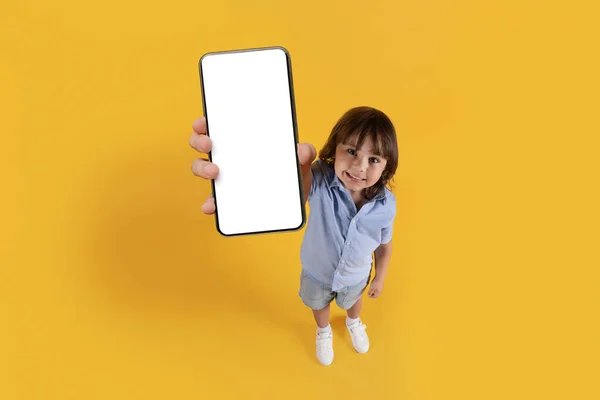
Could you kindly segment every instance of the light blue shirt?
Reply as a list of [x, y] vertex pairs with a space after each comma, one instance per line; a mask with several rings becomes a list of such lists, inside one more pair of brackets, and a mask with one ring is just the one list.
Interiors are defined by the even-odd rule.
[[303, 270], [315, 280], [331, 287], [334, 292], [345, 287], [358, 284], [370, 274], [375, 249], [381, 245], [391, 241], [396, 208], [395, 196], [385, 187], [374, 199], [363, 205], [358, 212], [349, 192], [338, 179], [333, 168], [323, 161], [317, 160], [311, 167], [313, 176], [311, 189], [307, 200], [310, 205], [310, 212], [301, 249], [301, 259]]

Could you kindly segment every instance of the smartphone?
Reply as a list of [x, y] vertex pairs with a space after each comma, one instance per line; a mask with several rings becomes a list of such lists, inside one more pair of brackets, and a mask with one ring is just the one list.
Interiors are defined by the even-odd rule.
[[225, 236], [233, 236], [294, 231], [301, 229], [306, 221], [302, 180], [297, 148], [298, 136], [290, 54], [284, 47], [269, 47], [211, 52], [203, 55], [199, 61], [199, 68], [204, 115], [207, 123], [207, 134], [212, 140], [212, 149], [208, 158], [219, 167], [219, 176], [211, 181], [216, 210], [215, 215], [217, 232]]

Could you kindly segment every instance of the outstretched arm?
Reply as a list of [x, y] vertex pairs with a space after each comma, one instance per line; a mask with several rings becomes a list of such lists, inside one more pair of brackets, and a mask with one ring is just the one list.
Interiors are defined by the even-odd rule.
[[303, 185], [304, 197], [305, 203], [310, 193], [313, 178], [312, 173], [311, 167], [312, 163], [316, 157], [317, 153], [313, 145], [307, 143], [299, 144], [298, 149], [299, 160], [301, 165], [301, 169]]

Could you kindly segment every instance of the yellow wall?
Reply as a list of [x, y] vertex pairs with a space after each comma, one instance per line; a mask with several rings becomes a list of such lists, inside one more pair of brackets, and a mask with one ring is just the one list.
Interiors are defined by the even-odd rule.
[[[302, 1], [256, 1], [90, 2], [64, 1], [4, 1], [0, 9], [1, 134], [0, 399], [137, 399], [354, 398], [427, 400], [598, 399], [599, 356], [598, 153], [598, 11], [592, 2], [492, 1]], [[333, 315], [336, 357], [332, 367], [319, 367], [314, 355], [314, 322], [297, 297], [301, 233], [230, 239], [217, 236], [213, 220], [199, 212], [210, 185], [191, 174], [190, 164], [197, 155], [188, 145], [192, 121], [202, 113], [197, 63], [203, 53], [216, 50], [281, 44], [291, 51], [301, 140], [321, 146], [337, 118], [350, 107], [367, 103], [387, 111], [398, 127], [401, 159], [395, 182], [398, 203], [393, 260], [382, 298], [366, 301], [363, 317], [372, 339], [371, 352], [363, 357], [352, 352], [339, 309]]]

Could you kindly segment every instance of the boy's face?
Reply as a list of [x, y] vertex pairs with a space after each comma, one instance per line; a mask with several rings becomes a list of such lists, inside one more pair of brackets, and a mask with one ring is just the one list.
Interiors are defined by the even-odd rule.
[[343, 184], [349, 191], [354, 192], [361, 191], [376, 184], [379, 180], [384, 170], [387, 163], [386, 159], [374, 153], [374, 144], [370, 138], [367, 138], [363, 141], [361, 150], [355, 147], [356, 141], [347, 144], [341, 143], [336, 147], [335, 163], [334, 167], [336, 175]]

